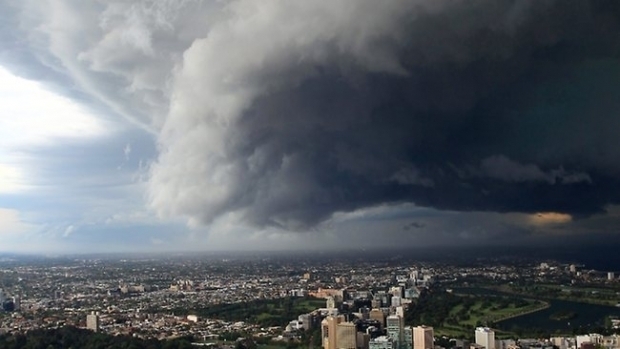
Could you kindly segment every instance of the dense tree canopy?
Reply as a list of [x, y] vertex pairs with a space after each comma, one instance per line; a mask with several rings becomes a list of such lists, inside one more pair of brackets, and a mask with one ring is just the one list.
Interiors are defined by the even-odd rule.
[[0, 348], [7, 349], [107, 349], [111, 348], [120, 349], [181, 349], [192, 348], [190, 341], [187, 339], [177, 339], [168, 341], [148, 340], [141, 339], [128, 336], [113, 336], [73, 327], [65, 327], [57, 329], [37, 330], [30, 331], [26, 334], [9, 334], [0, 336]]

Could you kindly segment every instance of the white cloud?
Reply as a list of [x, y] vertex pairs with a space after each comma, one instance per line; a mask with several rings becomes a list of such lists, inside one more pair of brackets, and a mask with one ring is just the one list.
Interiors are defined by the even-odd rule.
[[152, 245], [162, 245], [166, 242], [165, 241], [159, 238], [153, 238], [150, 240]]
[[63, 237], [69, 237], [76, 229], [74, 225], [69, 225], [65, 230], [63, 234]]
[[54, 145], [64, 140], [75, 139], [86, 139], [101, 136], [109, 132], [111, 126], [92, 115], [83, 107], [67, 98], [46, 90], [40, 83], [24, 79], [13, 75], [0, 66], [0, 193], [13, 193], [25, 190], [31, 185], [31, 180], [27, 176], [26, 162], [32, 161], [27, 154], [33, 147]]
[[46, 145], [63, 138], [86, 138], [99, 136], [106, 133], [106, 128], [111, 127], [89, 113], [86, 109], [67, 98], [48, 91], [41, 83], [20, 78], [0, 67], [0, 148], [16, 148], [34, 145]]
[[15, 193], [26, 189], [24, 182], [24, 176], [20, 168], [13, 165], [0, 163], [0, 193]]
[[18, 235], [27, 233], [32, 231], [36, 229], [36, 227], [21, 220], [19, 211], [12, 209], [0, 208], [0, 235]]
[[129, 159], [129, 157], [131, 153], [131, 144], [129, 143], [125, 145], [124, 152], [125, 160], [128, 161]]

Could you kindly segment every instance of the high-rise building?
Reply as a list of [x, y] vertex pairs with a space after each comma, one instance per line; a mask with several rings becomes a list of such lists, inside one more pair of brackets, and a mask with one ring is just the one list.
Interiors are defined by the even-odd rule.
[[99, 332], [100, 321], [99, 314], [94, 312], [91, 312], [93, 313], [87, 315], [86, 322], [87, 329], [91, 330], [95, 332]]
[[329, 317], [325, 317], [321, 322], [321, 342], [323, 349], [328, 349], [329, 343], [328, 345], [329, 337]]
[[482, 346], [486, 349], [495, 349], [495, 336], [494, 331], [487, 327], [478, 327], [475, 331], [475, 339], [476, 343]]
[[381, 326], [382, 329], [385, 328], [385, 317], [383, 312], [381, 309], [373, 308], [369, 313], [369, 317], [371, 320], [375, 320], [379, 322]]
[[340, 315], [335, 317], [334, 316], [330, 316], [324, 319], [321, 324], [322, 339], [323, 349], [337, 349], [337, 328], [338, 324], [344, 322], [344, 316]]
[[608, 272], [607, 276], [608, 278], [608, 280], [612, 280], [616, 277], [615, 276], [614, 272]]
[[397, 315], [389, 315], [386, 320], [387, 336], [393, 339], [396, 343], [397, 348], [401, 349], [400, 348], [403, 342], [403, 328], [404, 323], [403, 318]]
[[351, 322], [342, 322], [337, 325], [336, 336], [336, 349], [357, 349], [357, 333], [355, 324]]
[[3, 302], [4, 304], [5, 299], [5, 295], [3, 289], [0, 289], [0, 306], [1, 306]]
[[413, 349], [434, 349], [434, 331], [432, 327], [424, 326], [418, 326], [413, 328]]
[[395, 313], [398, 317], [399, 315], [404, 321], [405, 315], [404, 307], [400, 306], [398, 306], [397, 308], [396, 306]]
[[13, 297], [14, 309], [16, 311], [20, 311], [21, 309], [21, 300], [19, 296], [15, 296]]
[[334, 298], [335, 297], [329, 296], [326, 301], [326, 308], [336, 308], [336, 303]]
[[391, 306], [394, 307], [401, 307], [402, 303], [402, 298], [399, 296], [393, 296], [391, 299]]
[[404, 327], [403, 332], [403, 345], [402, 343], [401, 349], [413, 349], [413, 331], [412, 327], [407, 326], [409, 327]]

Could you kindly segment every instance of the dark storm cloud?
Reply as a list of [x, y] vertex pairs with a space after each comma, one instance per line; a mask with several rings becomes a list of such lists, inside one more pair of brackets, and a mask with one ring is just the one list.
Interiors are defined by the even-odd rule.
[[[418, 206], [457, 211], [531, 212], [556, 211], [587, 217], [620, 200], [620, 142], [617, 134], [620, 129], [620, 5], [615, 1], [431, 1], [247, 1], [146, 1], [73, 4], [61, 1], [45, 7], [43, 28], [49, 31], [47, 51], [79, 85], [123, 115], [148, 126], [158, 136], [159, 154], [150, 171], [149, 202], [162, 216], [186, 216], [193, 225], [209, 224], [230, 213], [250, 224], [300, 230], [311, 228], [335, 214], [385, 204], [413, 203]], [[27, 1], [21, 13], [35, 12], [40, 3]]]
[[420, 229], [425, 227], [427, 226], [423, 223], [419, 222], [411, 222], [403, 227], [403, 230]]
[[[304, 34], [292, 39], [282, 33], [260, 42], [275, 50], [267, 53], [262, 50], [235, 59], [252, 62], [224, 64], [222, 69], [239, 69], [229, 74], [233, 84], [196, 71], [194, 57], [208, 58], [215, 47], [233, 49], [247, 40], [227, 32], [227, 45], [207, 40], [201, 48], [196, 45], [185, 54], [186, 74], [177, 79], [203, 92], [210, 103], [231, 103], [227, 110], [174, 108], [162, 138], [163, 153], [154, 171], [152, 190], [155, 206], [207, 223], [224, 212], [241, 211], [249, 222], [259, 225], [280, 225], [290, 229], [308, 228], [336, 213], [384, 203], [409, 202], [438, 209], [516, 212], [557, 211], [586, 216], [620, 200], [618, 131], [620, 127], [619, 5], [611, 1], [472, 1], [447, 3], [428, 9], [423, 1], [412, 7], [391, 3], [398, 11], [376, 13], [374, 32], [351, 36], [342, 32], [365, 29], [363, 24], [348, 24], [324, 39], [319, 28], [308, 28], [320, 34], [304, 47]], [[329, 26], [331, 11], [338, 11], [338, 5], [323, 4], [328, 18], [319, 20], [309, 13], [306, 20]], [[283, 28], [290, 24], [279, 15], [301, 15], [289, 9], [274, 14], [274, 27], [281, 19]], [[169, 167], [191, 168], [189, 174], [172, 171]], [[181, 103], [195, 102], [201, 108], [198, 95]], [[217, 144], [218, 151], [204, 150]], [[265, 34], [259, 26], [256, 35]], [[346, 16], [334, 21], [346, 22]], [[162, 190], [161, 185], [175, 190]]]

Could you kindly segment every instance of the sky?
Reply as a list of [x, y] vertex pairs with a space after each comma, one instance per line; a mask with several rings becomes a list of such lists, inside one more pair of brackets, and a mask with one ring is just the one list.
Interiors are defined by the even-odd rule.
[[256, 1], [252, 0], [144, 0], [70, 1], [0, 0], [0, 251], [62, 253], [239, 250], [292, 250], [459, 246], [577, 246], [584, 244], [620, 244], [620, 5], [615, 0], [468, 0], [385, 0]]

